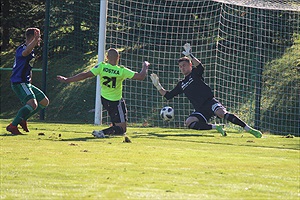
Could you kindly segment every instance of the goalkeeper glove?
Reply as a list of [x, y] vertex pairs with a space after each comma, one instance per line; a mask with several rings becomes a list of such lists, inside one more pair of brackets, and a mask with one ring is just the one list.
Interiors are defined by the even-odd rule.
[[153, 84], [157, 89], [157, 90], [161, 90], [162, 88], [162, 87], [159, 81], [159, 77], [155, 74], [153, 72], [150, 76], [151, 79]]
[[191, 52], [191, 47], [189, 43], [187, 43], [183, 46], [185, 50], [186, 51], [181, 52], [186, 56], [187, 56], [191, 61], [194, 57]]

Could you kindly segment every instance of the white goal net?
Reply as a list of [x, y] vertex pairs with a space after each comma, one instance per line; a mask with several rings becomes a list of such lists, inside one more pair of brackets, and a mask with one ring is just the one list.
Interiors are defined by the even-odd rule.
[[282, 10], [299, 11], [300, 11], [300, 2], [297, 0], [214, 0], [214, 1], [222, 3], [238, 5], [240, 6], [257, 8], [264, 9]]
[[[235, 113], [247, 123], [264, 131], [283, 134], [290, 133], [299, 134], [300, 102], [299, 77], [299, 63], [292, 66], [288, 64], [279, 67], [296, 45], [295, 40], [299, 42], [300, 26], [299, 20], [300, 12], [300, 5], [298, 1], [245, 1], [223, 0], [207, 1], [193, 0], [187, 1], [175, 0], [108, 0], [106, 36], [106, 49], [113, 47], [119, 49], [121, 53], [120, 64], [140, 72], [142, 61], [147, 60], [152, 64], [148, 73], [155, 73], [159, 76], [163, 87], [168, 90], [173, 89], [176, 84], [183, 76], [180, 72], [177, 65], [177, 59], [182, 56], [183, 45], [187, 42], [191, 43], [193, 54], [201, 60], [206, 69], [205, 74], [205, 80], [212, 88], [216, 97], [230, 112]], [[124, 96], [128, 109], [129, 123], [137, 124], [143, 126], [155, 126], [184, 127], [185, 118], [194, 110], [184, 96], [179, 96], [168, 102], [160, 96], [149, 78], [141, 82], [130, 80], [125, 81], [124, 88]], [[175, 120], [167, 125], [159, 117], [159, 110], [166, 105], [172, 106], [175, 110]], [[103, 122], [109, 121], [104, 112]], [[299, 61], [299, 57], [294, 59]]]

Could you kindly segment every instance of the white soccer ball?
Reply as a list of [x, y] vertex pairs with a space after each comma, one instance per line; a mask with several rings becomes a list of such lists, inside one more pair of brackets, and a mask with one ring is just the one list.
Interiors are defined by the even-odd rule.
[[174, 110], [173, 108], [169, 106], [166, 106], [162, 108], [160, 112], [160, 117], [165, 121], [170, 121], [174, 119]]

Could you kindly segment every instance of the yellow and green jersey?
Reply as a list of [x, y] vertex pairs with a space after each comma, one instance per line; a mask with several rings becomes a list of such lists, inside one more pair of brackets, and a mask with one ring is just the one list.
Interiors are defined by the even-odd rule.
[[90, 70], [95, 76], [100, 74], [101, 95], [103, 97], [108, 100], [113, 101], [117, 101], [121, 99], [122, 97], [122, 90], [123, 84], [122, 84], [125, 79], [130, 79], [134, 76], [135, 72], [123, 66], [112, 65], [108, 63], [102, 62], [101, 62]]

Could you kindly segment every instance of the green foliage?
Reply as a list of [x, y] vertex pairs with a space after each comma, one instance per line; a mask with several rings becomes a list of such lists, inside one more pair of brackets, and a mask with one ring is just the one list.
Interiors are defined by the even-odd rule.
[[[0, 134], [1, 144], [1, 176], [0, 199], [7, 199], [196, 199], [297, 199], [299, 191], [298, 183], [299, 177], [299, 138], [266, 135], [265, 138], [258, 139], [246, 133], [242, 135], [232, 131], [228, 131], [228, 137], [222, 137], [215, 131], [194, 131], [183, 129], [142, 128], [129, 128], [127, 133], [133, 143], [123, 143], [123, 137], [113, 137], [105, 139], [94, 139], [91, 134], [92, 130], [104, 128], [103, 126], [96, 127], [92, 125], [51, 123], [29, 123], [29, 128], [31, 132], [26, 135], [12, 136], [3, 132]], [[5, 125], [10, 122], [7, 120], [0, 120], [1, 125]], [[4, 126], [0, 128], [4, 131]]]
[[17, 46], [24, 41], [25, 36], [24, 34], [26, 29], [30, 27], [37, 27], [43, 29], [44, 20], [45, 16], [45, 2], [38, 0], [19, 0], [17, 4], [14, 0], [5, 0], [1, 2], [1, 11], [4, 13], [0, 15], [2, 30], [0, 33], [1, 43], [1, 51], [8, 50]]
[[[300, 67], [299, 63], [300, 57], [300, 35], [294, 34], [294, 45], [287, 49], [283, 55], [283, 56], [267, 64], [265, 67], [263, 75], [264, 78], [263, 83], [263, 94], [262, 103], [263, 117], [261, 122], [263, 126], [267, 126], [272, 122], [273, 118], [276, 118], [280, 124], [279, 132], [284, 130], [291, 132], [300, 132], [299, 127], [293, 125], [299, 123], [299, 118], [300, 108], [299, 104], [300, 100]], [[290, 119], [287, 121], [284, 119]]]
[[68, 54], [60, 59], [58, 60], [52, 60], [49, 68], [49, 72], [53, 71], [54, 73], [49, 73], [49, 77], [50, 81], [48, 87], [48, 94], [51, 100], [51, 104], [47, 110], [47, 119], [52, 120], [58, 120], [80, 122], [88, 123], [92, 123], [94, 118], [94, 114], [93, 110], [95, 105], [95, 94], [96, 78], [89, 79], [79, 82], [67, 84], [63, 83], [59, 83], [56, 79], [56, 75], [70, 76], [74, 75], [83, 71], [87, 71], [93, 66], [97, 64], [97, 56], [94, 54], [85, 54], [83, 59], [83, 55], [79, 53], [77, 56], [74, 56], [75, 51], [73, 54]]

